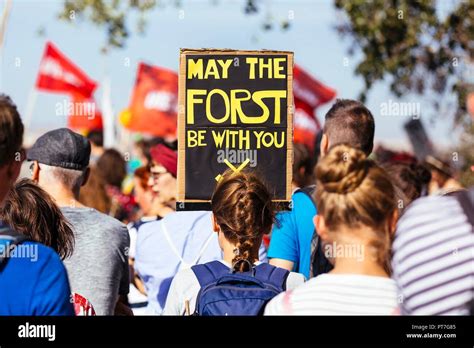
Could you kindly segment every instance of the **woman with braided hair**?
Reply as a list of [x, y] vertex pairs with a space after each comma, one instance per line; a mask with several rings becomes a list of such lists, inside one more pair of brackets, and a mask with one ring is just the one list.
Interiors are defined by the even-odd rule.
[[[284, 280], [283, 289], [292, 289], [304, 282], [304, 277], [300, 274], [291, 272], [266, 264], [262, 264], [259, 260], [259, 249], [264, 235], [270, 233], [274, 220], [275, 214], [272, 204], [271, 195], [265, 186], [256, 175], [248, 173], [235, 173], [227, 172], [218, 183], [211, 200], [213, 225], [213, 229], [218, 235], [219, 244], [223, 252], [223, 260], [210, 262], [203, 265], [210, 267], [212, 263], [215, 270], [217, 262], [218, 271], [223, 275], [234, 274], [241, 274], [256, 269], [258, 273], [261, 266], [272, 271], [278, 270], [275, 274], [279, 273], [284, 274]], [[191, 314], [195, 312], [198, 295], [201, 289], [200, 281], [193, 270], [196, 266], [191, 269], [186, 269], [178, 272], [172, 282], [163, 314], [168, 315], [174, 315]]]
[[265, 315], [389, 315], [397, 312], [397, 290], [394, 280], [390, 279], [388, 266], [390, 255], [390, 243], [398, 215], [394, 190], [388, 175], [361, 151], [345, 145], [336, 145], [316, 166], [316, 188], [315, 199], [318, 209], [318, 214], [314, 219], [316, 230], [323, 242], [324, 255], [335, 265], [331, 272], [317, 276], [297, 289], [283, 293], [273, 299], [267, 306], [265, 311]]

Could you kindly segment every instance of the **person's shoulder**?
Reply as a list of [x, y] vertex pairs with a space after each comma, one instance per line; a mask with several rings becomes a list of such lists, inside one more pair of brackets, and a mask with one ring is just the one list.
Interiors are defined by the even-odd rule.
[[[307, 293], [311, 293], [311, 294], [319, 290], [320, 285], [322, 284], [326, 284], [328, 281], [328, 274], [323, 274], [305, 281], [298, 286], [292, 291], [293, 295], [294, 296], [298, 297], [303, 294]], [[301, 275], [305, 280], [304, 276], [300, 274]], [[329, 276], [329, 280], [330, 282], [330, 278]]]
[[91, 208], [88, 212], [88, 218], [98, 223], [97, 227], [102, 230], [109, 231], [115, 233], [122, 233], [128, 235], [128, 231], [127, 226], [118, 220], [113, 217], [98, 211], [95, 209]]
[[87, 220], [87, 225], [86, 229], [90, 230], [89, 233], [94, 233], [96, 229], [100, 229], [101, 233], [99, 234], [95, 234], [94, 238], [105, 239], [109, 242], [118, 246], [123, 246], [129, 244], [130, 238], [127, 226], [115, 218], [100, 212], [95, 209], [91, 208], [81, 208], [82, 212], [84, 215], [82, 218]]
[[113, 217], [98, 211], [95, 209], [91, 209], [90, 214], [91, 214], [96, 217], [95, 218], [112, 227], [119, 228], [121, 229], [126, 228], [126, 225], [121, 222]]
[[210, 217], [212, 213], [209, 211], [178, 211], [169, 214], [164, 217], [161, 221], [167, 223], [192, 224], [198, 221], [202, 220], [206, 221], [209, 220], [210, 222]]
[[284, 315], [289, 315], [293, 314], [291, 306], [292, 298], [294, 290], [289, 290], [282, 292], [276, 296], [266, 305], [264, 313], [265, 316]]
[[456, 205], [456, 198], [449, 196], [432, 195], [428, 196], [421, 197], [415, 200], [408, 206], [406, 211], [400, 219], [403, 219], [409, 216], [425, 212], [430, 212], [434, 211], [438, 213], [441, 213], [446, 210], [442, 208], [444, 207], [449, 208], [449, 206]]
[[89, 207], [62, 207], [61, 209], [62, 213], [66, 216], [66, 218], [74, 222], [87, 221], [95, 223], [99, 223], [122, 228], [122, 227], [126, 228], [126, 226], [118, 220], [93, 208]]
[[308, 192], [303, 192], [302, 189], [299, 189], [293, 193], [292, 198], [294, 206], [294, 210], [295, 209], [301, 208], [301, 210], [306, 211], [308, 208], [312, 210], [315, 210], [315, 204]]
[[144, 231], [153, 231], [157, 229], [157, 227], [161, 225], [164, 218], [163, 219], [159, 219], [152, 221], [151, 221], [144, 223], [137, 223], [133, 224], [137, 231], [140, 231], [141, 234], [143, 230]]
[[174, 234], [183, 233], [187, 234], [195, 232], [200, 232], [207, 227], [211, 227], [211, 212], [207, 211], [182, 211], [178, 212], [174, 212], [167, 215], [162, 219], [159, 222], [169, 230], [173, 229]]
[[194, 272], [191, 268], [181, 269], [173, 278], [173, 283], [175, 283], [175, 287], [179, 288], [180, 289], [185, 289], [194, 286], [195, 284], [199, 284], [199, 282]]

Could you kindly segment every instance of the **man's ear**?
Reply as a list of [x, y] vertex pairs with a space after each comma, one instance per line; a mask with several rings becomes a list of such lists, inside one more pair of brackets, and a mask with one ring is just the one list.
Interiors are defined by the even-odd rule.
[[212, 215], [211, 220], [212, 218], [212, 223], [213, 231], [218, 233], [220, 230], [220, 228], [214, 215], [215, 214], [210, 214]]
[[328, 240], [328, 236], [327, 229], [325, 223], [324, 217], [321, 215], [319, 214], [315, 216], [313, 220], [315, 228], [317, 233], [323, 241], [327, 241]]
[[389, 222], [389, 226], [390, 236], [394, 236], [395, 235], [396, 227], [398, 221], [399, 215], [399, 210], [397, 209], [395, 209], [393, 213], [389, 219], [388, 224]]
[[31, 179], [36, 183], [38, 183], [39, 179], [40, 169], [38, 161], [34, 161], [33, 170], [32, 169]]
[[329, 146], [329, 141], [328, 137], [326, 133], [323, 133], [321, 140], [320, 147], [320, 157], [323, 157], [327, 154]]
[[88, 182], [90, 175], [90, 168], [88, 167], [85, 172], [84, 174], [84, 178], [82, 183], [81, 186], [87, 185], [85, 184]]

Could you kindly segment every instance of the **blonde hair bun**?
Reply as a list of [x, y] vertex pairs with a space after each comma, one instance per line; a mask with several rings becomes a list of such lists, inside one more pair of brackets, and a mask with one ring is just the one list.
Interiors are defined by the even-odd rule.
[[316, 169], [316, 176], [319, 185], [322, 185], [324, 190], [329, 193], [346, 194], [350, 193], [356, 190], [367, 176], [368, 169], [371, 167], [372, 162], [368, 160], [364, 152], [343, 144], [336, 146], [329, 152], [327, 156], [323, 157]]

